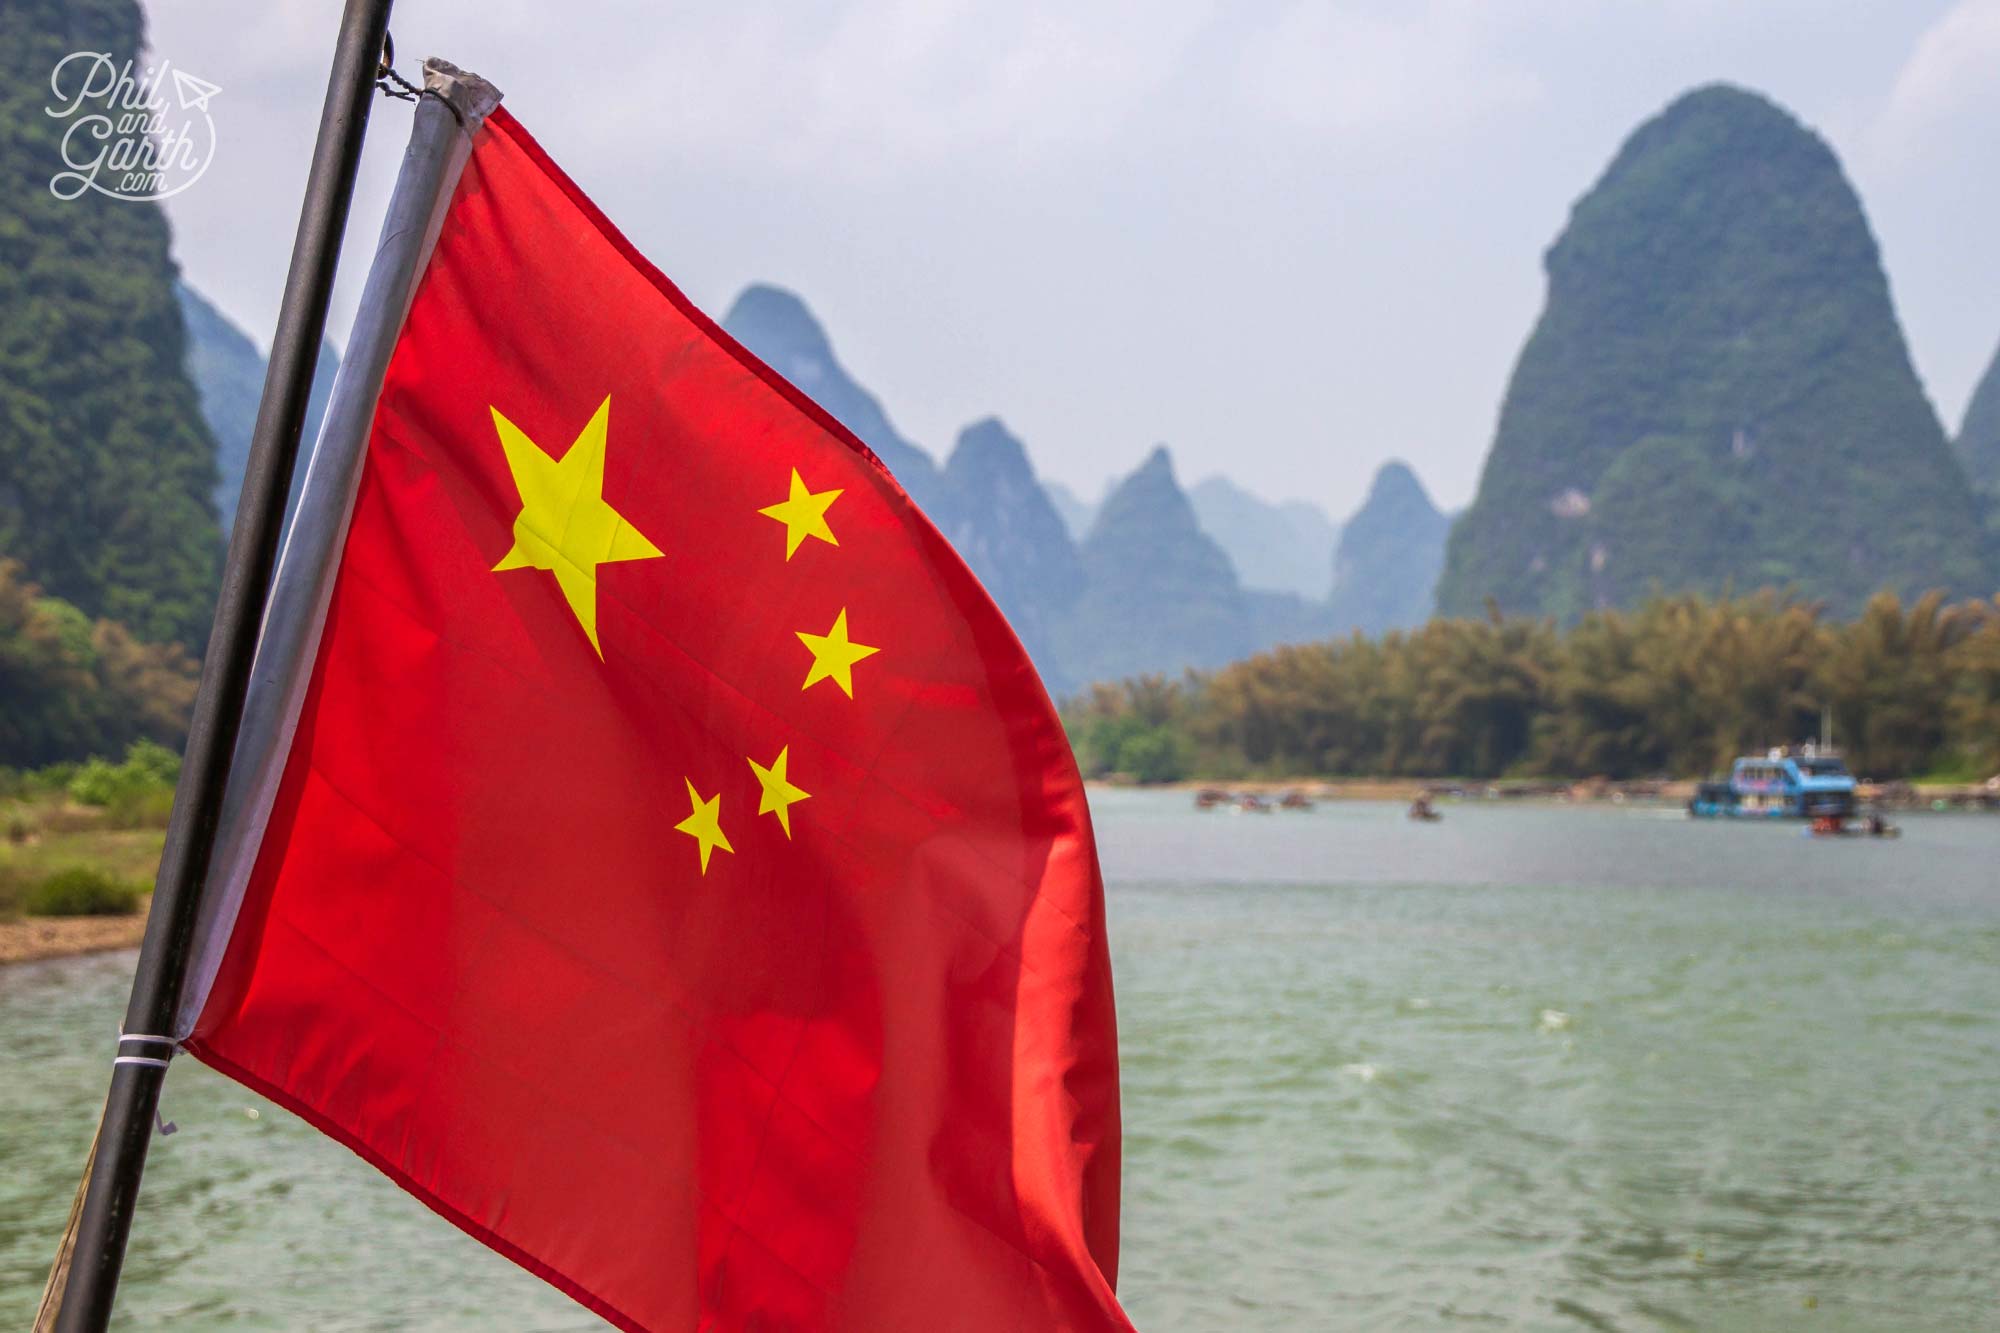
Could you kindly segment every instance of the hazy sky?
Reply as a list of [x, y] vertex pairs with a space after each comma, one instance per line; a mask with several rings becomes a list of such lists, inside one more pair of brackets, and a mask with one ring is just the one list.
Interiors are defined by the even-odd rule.
[[[515, 114], [650, 257], [714, 314], [758, 278], [797, 289], [827, 325], [840, 355], [906, 434], [941, 456], [967, 422], [996, 412], [1027, 442], [1039, 469], [1089, 496], [1165, 440], [1187, 482], [1219, 470], [1271, 498], [1307, 497], [1343, 518], [1384, 458], [1408, 458], [1444, 505], [1471, 498], [1509, 371], [1543, 299], [1540, 256], [1629, 130], [1687, 87], [1723, 78], [1769, 94], [1830, 140], [1868, 207], [1919, 371], [1950, 431], [2000, 334], [2000, 0], [1682, 0], [1648, 5], [1547, 0], [1091, 4], [1068, 0], [831, 0], [816, 4], [507, 0], [402, 0], [393, 25], [406, 74], [433, 53], [492, 78]], [[220, 86], [214, 168], [169, 205], [187, 277], [264, 343], [273, 324], [339, 6], [332, 0], [149, 0], [154, 51]], [[407, 106], [379, 105], [334, 320], [341, 341], [407, 130]]]

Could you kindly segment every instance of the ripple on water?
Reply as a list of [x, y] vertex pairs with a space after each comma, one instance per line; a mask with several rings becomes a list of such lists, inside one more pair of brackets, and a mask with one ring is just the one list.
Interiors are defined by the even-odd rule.
[[[1127, 1131], [1121, 1292], [1140, 1328], [1162, 1333], [1478, 1328], [1939, 1333], [1992, 1326], [1993, 1256], [2000, 1251], [2000, 1025], [2000, 821], [1912, 819], [1890, 856], [1816, 847], [1811, 877], [1798, 873], [1800, 840], [1781, 831], [1606, 817], [1601, 811], [1464, 808], [1413, 835], [1399, 809], [1352, 803], [1280, 825], [1192, 816], [1184, 798], [1122, 792], [1100, 818], [1117, 982]], [[167, 1110], [183, 1130], [156, 1149], [126, 1288], [133, 1328], [570, 1329], [595, 1326], [576, 1307], [458, 1234], [325, 1140], [231, 1085], [191, 1066], [170, 1082]], [[129, 973], [130, 957], [0, 972], [0, 1328], [26, 1324], [102, 1093], [102, 1057]]]
[[[1202, 1245], [1213, 1228], [1176, 1222], [1186, 1208], [1232, 1232], [1231, 1266], [1212, 1276], [1238, 1290], [1318, 1291], [1320, 1314], [1301, 1327], [1434, 1329], [1450, 1322], [1515, 1327], [1762, 1329], [1797, 1326], [1809, 1298], [1816, 1329], [1945, 1329], [1976, 1326], [1987, 1307], [1975, 1291], [2000, 1238], [2000, 1175], [1967, 1164], [2000, 1160], [2000, 1023], [1963, 1020], [2000, 1011], [1999, 884], [1955, 885], [1938, 911], [1913, 906], [1905, 884], [1793, 887], [1795, 839], [1686, 840], [1686, 824], [1658, 825], [1644, 854], [1601, 842], [1605, 821], [1549, 816], [1539, 834], [1614, 873], [1637, 867], [1649, 882], [1570, 888], [1523, 882], [1470, 893], [1451, 885], [1345, 883], [1268, 895], [1245, 883], [1148, 900], [1113, 898], [1113, 911], [1144, 911], [1150, 934], [1183, 926], [1204, 941], [1195, 967], [1157, 969], [1143, 951], [1118, 951], [1122, 1014], [1163, 1012], [1240, 1032], [1244, 1017], [1269, 1026], [1265, 1058], [1287, 1061], [1259, 1075], [1234, 1066], [1214, 1094], [1266, 1104], [1263, 1121], [1223, 1128], [1222, 1160], [1253, 1163], [1227, 1176], [1189, 1171], [1166, 1198], [1151, 1194], [1141, 1154], [1130, 1158], [1126, 1295], [1142, 1328], [1289, 1328], [1242, 1318], [1218, 1293], [1166, 1280], [1173, 1256]], [[1494, 865], [1561, 854], [1552, 844], [1511, 844], [1517, 812], [1494, 813], [1466, 854], [1490, 882]], [[1127, 1110], [1134, 1123], [1200, 1114], [1134, 1093]], [[2000, 853], [2000, 824], [1937, 826]], [[1316, 997], [1300, 994], [1298, 966], [1309, 961], [1322, 978]], [[1252, 933], [1231, 928], [1239, 911], [1258, 918]]]

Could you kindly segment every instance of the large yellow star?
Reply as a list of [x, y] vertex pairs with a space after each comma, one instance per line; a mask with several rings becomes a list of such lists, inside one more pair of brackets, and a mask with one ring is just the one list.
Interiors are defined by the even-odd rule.
[[607, 397], [560, 460], [552, 458], [495, 408], [489, 409], [523, 506], [513, 525], [514, 546], [494, 567], [495, 572], [527, 567], [552, 571], [569, 606], [599, 657], [603, 656], [597, 630], [597, 567], [604, 563], [661, 557], [661, 552], [603, 499], [609, 401]]
[[676, 830], [695, 838], [699, 846], [701, 870], [705, 876], [712, 850], [719, 847], [723, 851], [733, 853], [733, 848], [721, 828], [719, 820], [720, 793], [706, 800], [701, 797], [691, 779], [685, 779], [691, 806], [691, 814], [675, 826]]
[[791, 784], [788, 778], [788, 745], [780, 751], [768, 769], [754, 760], [746, 758], [762, 789], [757, 814], [775, 813], [786, 836], [790, 839], [789, 806], [810, 798], [808, 793]]
[[814, 659], [801, 689], [808, 689], [819, 680], [832, 679], [850, 699], [853, 695], [851, 669], [855, 663], [878, 652], [879, 648], [852, 642], [849, 638], [846, 609], [842, 608], [829, 632], [824, 636], [801, 632], [794, 632], [813, 655]]
[[838, 546], [838, 542], [825, 518], [827, 508], [844, 492], [840, 488], [815, 493], [809, 490], [795, 468], [791, 472], [789, 494], [786, 500], [759, 510], [760, 514], [784, 524], [786, 528], [786, 560], [790, 560], [807, 536]]

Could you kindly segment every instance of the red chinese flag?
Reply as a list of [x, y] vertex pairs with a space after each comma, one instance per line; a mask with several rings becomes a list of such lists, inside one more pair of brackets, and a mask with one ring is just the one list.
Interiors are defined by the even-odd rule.
[[709, 321], [636, 252], [503, 110], [480, 132], [390, 363], [308, 692], [233, 937], [188, 1049], [339, 1139], [465, 1230], [626, 1329], [1128, 1330], [1115, 1299], [1119, 1133], [1114, 1022], [1099, 878], [1084, 795], [1063, 731], [1024, 652], [976, 579], [862, 444]]

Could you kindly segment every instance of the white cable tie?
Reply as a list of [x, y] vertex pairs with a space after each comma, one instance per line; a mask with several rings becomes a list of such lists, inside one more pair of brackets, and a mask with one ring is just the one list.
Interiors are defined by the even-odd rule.
[[[114, 1059], [114, 1065], [129, 1064], [156, 1067], [166, 1070], [173, 1055], [177, 1052], [179, 1044], [172, 1038], [149, 1034], [121, 1034], [118, 1040], [119, 1052]], [[128, 1043], [142, 1047], [167, 1047], [165, 1056], [150, 1054], [125, 1054], [124, 1049]]]

